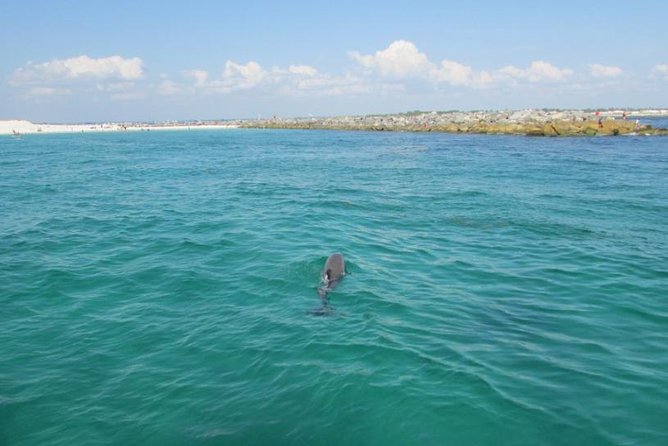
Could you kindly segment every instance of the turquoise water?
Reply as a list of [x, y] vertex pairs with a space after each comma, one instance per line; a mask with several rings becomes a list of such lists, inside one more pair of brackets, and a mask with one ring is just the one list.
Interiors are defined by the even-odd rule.
[[[651, 445], [668, 444], [668, 139], [638, 137], [551, 139], [433, 134], [228, 130], [0, 137], [0, 445], [148, 444], [159, 445], [337, 445]], [[326, 318], [307, 314], [319, 304], [316, 288], [325, 258], [336, 250], [347, 258], [349, 275], [330, 295], [334, 313]]]

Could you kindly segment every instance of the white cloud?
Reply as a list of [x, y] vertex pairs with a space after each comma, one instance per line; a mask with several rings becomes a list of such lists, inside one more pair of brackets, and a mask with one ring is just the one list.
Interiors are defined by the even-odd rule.
[[607, 66], [599, 64], [590, 64], [589, 67], [591, 76], [598, 78], [612, 78], [617, 77], [621, 75], [623, 71], [620, 67], [612, 66]]
[[573, 74], [573, 71], [569, 69], [562, 69], [544, 61], [532, 61], [528, 68], [523, 69], [512, 66], [507, 66], [497, 70], [496, 74], [501, 77], [509, 77], [509, 78], [526, 80], [533, 83], [540, 82], [560, 82], [565, 80]]
[[486, 71], [475, 72], [471, 67], [455, 61], [442, 60], [440, 68], [434, 68], [431, 72], [431, 78], [438, 82], [446, 82], [456, 86], [484, 87], [491, 83], [495, 80], [492, 75]]
[[243, 90], [250, 89], [259, 85], [267, 78], [267, 73], [257, 62], [251, 61], [244, 65], [228, 60], [225, 65], [222, 83], [223, 88], [229, 88], [230, 91], [237, 90]]
[[510, 78], [521, 78], [525, 76], [525, 74], [524, 70], [518, 68], [513, 66], [506, 66], [496, 71], [498, 77], [499, 76], [506, 76]]
[[183, 72], [183, 74], [186, 78], [193, 79], [195, 86], [205, 86], [209, 76], [207, 71], [203, 70], [188, 70]]
[[667, 80], [668, 80], [668, 64], [660, 64], [655, 66], [652, 70], [653, 77], [654, 76], [662, 77]]
[[28, 63], [14, 72], [10, 80], [11, 85], [21, 85], [50, 84], [92, 79], [97, 80], [135, 80], [143, 77], [143, 63], [141, 59], [136, 57], [127, 59], [120, 56], [114, 56], [96, 59], [84, 55], [67, 59], [56, 59], [42, 63]]
[[330, 92], [335, 88], [340, 90], [351, 83], [349, 78], [319, 73], [316, 68], [306, 65], [290, 65], [286, 68], [274, 67], [270, 70], [266, 70], [258, 63], [253, 61], [243, 64], [228, 60], [220, 78], [211, 78], [208, 72], [203, 70], [191, 70], [183, 72], [184, 76], [192, 82], [191, 86], [201, 91], [226, 94], [242, 90], [248, 90], [272, 85], [276, 87], [276, 91], [283, 93], [314, 89], [320, 86]]
[[305, 65], [290, 65], [288, 68], [288, 72], [292, 74], [303, 76], [310, 77], [316, 76], [319, 72], [313, 67]]
[[403, 40], [398, 40], [391, 43], [386, 49], [378, 51], [373, 55], [362, 55], [357, 52], [351, 52], [350, 57], [364, 67], [372, 71], [376, 71], [385, 76], [392, 76], [400, 78], [426, 76], [433, 69], [433, 65], [424, 53], [419, 52], [416, 46], [411, 42]]
[[448, 82], [455, 85], [464, 85], [469, 83], [473, 75], [473, 71], [471, 67], [454, 61], [446, 60], [442, 60], [440, 68], [433, 71], [433, 77], [438, 81]]
[[226, 63], [221, 77], [212, 79], [207, 71], [203, 70], [188, 70], [183, 72], [184, 76], [191, 80], [193, 87], [206, 91], [222, 93], [229, 93], [240, 90], [247, 90], [252, 89], [261, 85], [270, 79], [269, 73], [261, 67], [259, 63], [252, 61], [242, 64], [229, 60]]

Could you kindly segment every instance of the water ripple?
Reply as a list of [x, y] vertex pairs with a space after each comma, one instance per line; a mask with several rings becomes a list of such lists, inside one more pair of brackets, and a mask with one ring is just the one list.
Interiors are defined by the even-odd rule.
[[[667, 442], [668, 312], [664, 297], [668, 276], [668, 230], [666, 226], [668, 153], [663, 139], [532, 139], [511, 137], [330, 132], [234, 131], [150, 134], [29, 135], [19, 142], [1, 138], [0, 212], [0, 346], [0, 444], [531, 444], [663, 444]], [[349, 274], [329, 296], [334, 312], [328, 317], [311, 317], [307, 311], [320, 305], [317, 289], [322, 264], [333, 250], [345, 253]]]

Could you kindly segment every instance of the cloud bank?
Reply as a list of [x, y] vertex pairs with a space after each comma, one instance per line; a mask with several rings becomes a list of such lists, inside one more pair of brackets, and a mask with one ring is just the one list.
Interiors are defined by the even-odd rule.
[[86, 55], [82, 55], [65, 59], [54, 59], [48, 62], [38, 63], [29, 62], [14, 71], [9, 80], [11, 86], [27, 89], [24, 97], [31, 99], [70, 96], [77, 92], [102, 93], [114, 100], [135, 100], [144, 98], [146, 93], [136, 90], [136, 82], [144, 78], [144, 63], [139, 57], [125, 58], [117, 55], [100, 58], [93, 58]]
[[561, 82], [573, 75], [573, 71], [569, 69], [559, 68], [545, 61], [534, 61], [526, 68], [519, 68], [510, 65], [494, 71], [481, 70], [477, 71], [472, 67], [456, 61], [446, 59], [436, 63], [432, 61], [411, 42], [403, 40], [399, 40], [390, 44], [387, 48], [370, 55], [363, 55], [357, 52], [350, 53], [350, 57], [369, 73], [387, 77], [394, 77], [400, 79], [413, 78], [426, 80], [435, 83], [445, 83], [455, 86], [464, 86], [477, 88], [486, 87], [506, 82], [524, 80], [534, 83], [539, 82]]
[[[141, 58], [116, 55], [98, 58], [82, 55], [39, 63], [29, 62], [14, 71], [8, 81], [28, 99], [68, 100], [82, 94], [99, 95], [115, 101], [140, 100], [151, 96], [168, 98], [195, 97], [203, 95], [239, 95], [261, 97], [306, 97], [392, 95], [406, 97], [411, 95], [460, 94], [468, 90], [487, 90], [494, 93], [516, 91], [524, 87], [530, 88], [540, 86], [542, 92], [548, 91], [550, 84], [555, 95], [561, 94], [564, 88], [582, 91], [600, 80], [613, 80], [625, 74], [622, 67], [592, 63], [579, 73], [570, 68], [558, 66], [546, 60], [533, 60], [522, 66], [511, 65], [477, 68], [460, 61], [447, 59], [433, 60], [410, 41], [397, 39], [384, 48], [367, 54], [356, 51], [348, 52], [349, 64], [342, 73], [327, 73], [307, 64], [294, 63], [286, 66], [267, 67], [254, 60], [240, 61], [228, 60], [218, 71], [193, 68], [170, 74], [161, 74], [159, 79], [147, 79], [144, 62]], [[652, 70], [648, 77], [668, 80], [668, 64], [658, 64]]]
[[13, 74], [10, 81], [13, 85], [36, 84], [42, 84], [86, 79], [105, 80], [109, 79], [124, 80], [136, 80], [142, 78], [144, 74], [142, 60], [136, 57], [127, 59], [120, 56], [114, 56], [96, 59], [83, 55], [66, 59], [56, 59], [46, 62], [37, 64], [30, 62], [23, 67], [17, 69]]
[[453, 87], [490, 88], [499, 85], [516, 85], [521, 82], [538, 83], [542, 82], [551, 83], [565, 81], [573, 75], [573, 70], [557, 67], [545, 61], [535, 61], [525, 68], [520, 68], [510, 65], [493, 71], [479, 70], [454, 60], [443, 60], [438, 63], [431, 61], [425, 53], [420, 52], [414, 43], [404, 40], [396, 40], [384, 49], [366, 55], [358, 52], [350, 52], [349, 57], [354, 63], [347, 73], [337, 75], [320, 72], [317, 68], [307, 65], [294, 65], [266, 68], [254, 60], [244, 63], [228, 60], [220, 74], [216, 75], [201, 69], [194, 69], [181, 72], [185, 82], [163, 81], [155, 90], [162, 95], [173, 95], [178, 93], [227, 94], [252, 90], [268, 93], [297, 96], [304, 95], [319, 96], [406, 92], [410, 89], [405, 82], [423, 84], [423, 88], [437, 88], [442, 85], [449, 85]]
[[307, 65], [290, 65], [286, 67], [274, 67], [266, 69], [257, 62], [253, 61], [242, 63], [228, 60], [219, 76], [211, 75], [208, 71], [200, 69], [187, 70], [181, 73], [186, 82], [178, 85], [174, 83], [169, 84], [170, 88], [165, 89], [165, 80], [162, 84], [163, 94], [174, 94], [175, 88], [184, 93], [200, 93], [204, 94], [213, 93], [227, 94], [252, 90], [257, 90], [284, 95], [294, 95], [307, 94], [323, 96], [345, 94], [357, 94], [366, 92], [368, 87], [363, 79], [357, 76], [345, 75], [340, 76], [321, 73], [314, 67]]

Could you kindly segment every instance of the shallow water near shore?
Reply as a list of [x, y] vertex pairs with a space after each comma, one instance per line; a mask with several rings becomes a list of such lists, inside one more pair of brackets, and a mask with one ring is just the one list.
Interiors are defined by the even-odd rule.
[[[226, 130], [0, 137], [0, 445], [180, 444], [537, 445], [668, 444], [668, 139], [636, 137], [543, 139], [503, 136], [313, 131]], [[336, 250], [345, 254], [349, 274], [330, 295], [334, 312], [325, 318], [307, 314], [318, 305], [319, 273], [328, 255]]]

